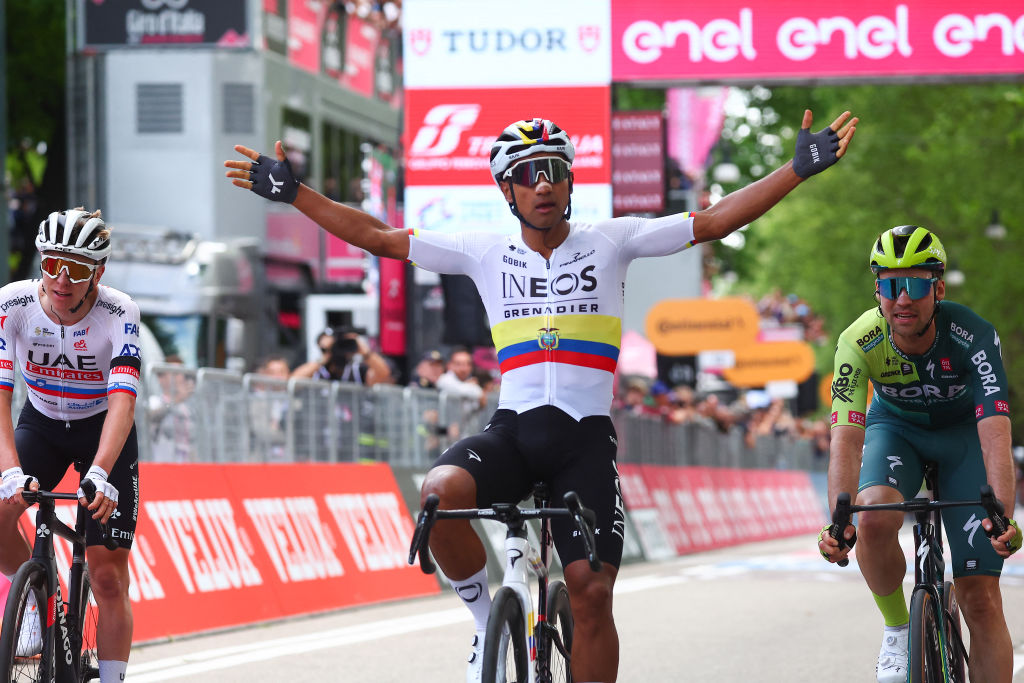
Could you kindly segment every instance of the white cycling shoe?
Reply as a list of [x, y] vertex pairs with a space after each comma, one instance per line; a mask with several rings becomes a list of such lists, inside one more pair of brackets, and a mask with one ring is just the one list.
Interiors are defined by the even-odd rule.
[[876, 676], [878, 683], [903, 683], [907, 680], [908, 664], [908, 653], [909, 625], [896, 630], [885, 630], [876, 668]]
[[34, 594], [30, 594], [29, 599], [24, 613], [16, 651], [16, 657], [30, 657], [42, 653], [42, 632], [40, 614], [34, 599]]
[[473, 638], [472, 650], [467, 660], [466, 683], [481, 683], [482, 679], [482, 660], [485, 632], [476, 632]]

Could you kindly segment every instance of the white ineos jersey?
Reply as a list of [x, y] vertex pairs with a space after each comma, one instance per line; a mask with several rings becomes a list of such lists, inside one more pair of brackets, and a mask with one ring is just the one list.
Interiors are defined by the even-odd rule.
[[614, 377], [621, 341], [621, 323], [627, 267], [634, 258], [672, 254], [694, 245], [693, 214], [685, 213], [653, 219], [623, 217], [591, 224], [571, 222], [568, 237], [547, 259], [525, 245], [521, 236], [486, 233], [441, 234], [422, 230], [410, 230], [409, 260], [423, 269], [446, 274], [465, 274], [473, 279], [486, 309], [502, 375], [499, 407], [522, 412], [543, 405], [554, 405], [578, 420], [591, 415], [609, 415]]
[[97, 299], [88, 314], [78, 324], [65, 326], [54, 322], [44, 312], [39, 300], [39, 280], [27, 280], [9, 284], [0, 289], [0, 390], [13, 391], [16, 364], [25, 379], [29, 400], [40, 413], [54, 419], [69, 420], [85, 418], [106, 411], [108, 394], [124, 391], [137, 397], [140, 380], [141, 358], [139, 339], [140, 311], [129, 296], [113, 288], [99, 285]]

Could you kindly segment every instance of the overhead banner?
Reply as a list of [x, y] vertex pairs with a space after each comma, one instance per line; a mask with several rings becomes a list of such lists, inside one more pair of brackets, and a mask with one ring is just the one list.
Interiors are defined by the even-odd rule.
[[78, 0], [82, 47], [97, 48], [134, 46], [161, 47], [192, 46], [250, 47], [247, 0]]
[[[406, 88], [482, 87], [552, 85], [604, 85], [610, 83], [610, 8], [608, 0], [563, 0], [545, 3], [542, 11], [522, 11], [497, 0], [477, 0], [469, 4], [464, 0], [408, 0], [403, 4], [404, 80]], [[532, 96], [521, 103], [533, 103]]]
[[612, 81], [700, 81], [730, 79], [843, 79], [898, 76], [1015, 74], [1024, 72], [1024, 9], [1018, 0], [918, 0], [900, 3], [889, 0], [868, 0], [838, 7], [789, 1], [760, 3], [726, 0], [710, 3], [667, 3], [660, 0], [637, 0], [612, 4]]

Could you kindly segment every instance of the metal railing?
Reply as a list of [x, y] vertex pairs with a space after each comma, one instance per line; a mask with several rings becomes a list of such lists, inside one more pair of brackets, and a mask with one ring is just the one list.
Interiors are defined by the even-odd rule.
[[[429, 389], [383, 385], [370, 387], [334, 381], [273, 378], [212, 368], [191, 369], [178, 364], [147, 364], [135, 411], [141, 460], [155, 462], [341, 462], [372, 460], [404, 467], [426, 469], [441, 452], [459, 438], [481, 431], [496, 407], [497, 395], [490, 395], [486, 405]], [[745, 443], [742, 428], [734, 427], [724, 433], [710, 423], [671, 424], [656, 416], [617, 412], [612, 415], [619, 438], [618, 460], [625, 463], [753, 468], [822, 469], [826, 461], [815, 457], [810, 441], [786, 436], [760, 436], [751, 448]], [[15, 421], [25, 396], [24, 381], [18, 381], [13, 396]]]

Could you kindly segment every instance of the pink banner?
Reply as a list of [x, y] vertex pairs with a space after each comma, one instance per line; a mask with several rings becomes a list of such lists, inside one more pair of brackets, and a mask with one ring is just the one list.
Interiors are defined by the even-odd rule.
[[702, 177], [705, 162], [711, 149], [719, 138], [724, 120], [724, 106], [728, 91], [725, 87], [701, 88], [669, 88], [666, 94], [667, 118], [667, 142], [669, 155], [691, 179]]
[[638, 0], [612, 3], [612, 81], [796, 78], [849, 78], [882, 76], [1011, 74], [1024, 72], [1024, 12], [1019, 0], [920, 0], [902, 3], [891, 0], [866, 0], [842, 8], [786, 0], [755, 4], [733, 0], [710, 3], [667, 3], [660, 0]]

